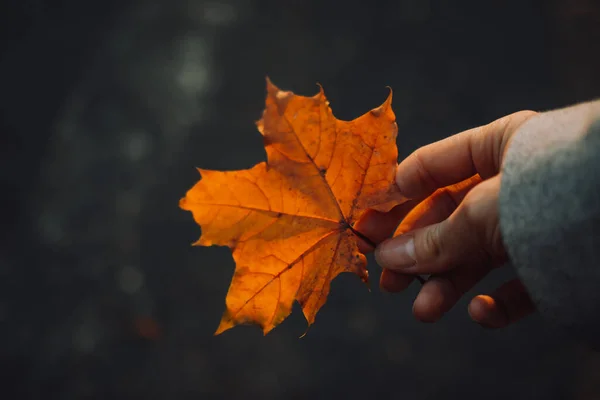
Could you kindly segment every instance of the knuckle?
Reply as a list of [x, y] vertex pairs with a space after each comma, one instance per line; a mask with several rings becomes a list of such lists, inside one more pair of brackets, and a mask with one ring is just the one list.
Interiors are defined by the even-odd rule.
[[485, 126], [480, 133], [488, 142], [486, 146], [489, 150], [488, 158], [493, 159], [494, 169], [495, 173], [499, 170], [508, 142], [514, 133], [528, 120], [540, 113], [530, 110], [523, 110], [505, 116], [494, 121]]
[[537, 112], [529, 110], [524, 110], [510, 115], [506, 118], [507, 120], [505, 124], [505, 137], [507, 132], [513, 133], [517, 131], [523, 124], [538, 114]]
[[468, 193], [464, 200], [462, 204], [462, 213], [464, 218], [470, 225], [474, 225], [480, 216], [480, 209], [479, 204], [484, 200], [485, 196], [485, 192], [479, 188], [475, 188], [470, 192]]
[[429, 192], [435, 190], [438, 186], [433, 178], [427, 169], [423, 160], [423, 152], [427, 150], [425, 147], [417, 150], [412, 153], [409, 157], [412, 163], [416, 177]]
[[[461, 217], [463, 220], [463, 230], [468, 230], [471, 232], [467, 236], [471, 238], [470, 241], [474, 244], [480, 245], [483, 240], [482, 236], [485, 232], [485, 227], [481, 225], [482, 215], [482, 204], [485, 199], [485, 191], [475, 188], [466, 196], [461, 206]], [[466, 234], [470, 232], [463, 232]]]
[[471, 190], [465, 197], [463, 202], [466, 207], [471, 208], [475, 205], [481, 202], [486, 198], [488, 194], [487, 192], [485, 183], [482, 183]]
[[519, 124], [532, 117], [538, 114], [538, 112], [530, 110], [523, 110], [504, 116], [494, 121], [489, 125], [498, 125], [506, 127], [516, 123]]
[[450, 215], [459, 205], [460, 201], [450, 187], [445, 187], [437, 190], [432, 196], [433, 201], [442, 209], [445, 215]]
[[493, 256], [501, 256], [503, 253], [503, 245], [501, 239], [498, 218], [496, 201], [497, 197], [494, 192], [495, 188], [490, 182], [485, 182], [474, 188], [465, 198], [461, 208], [462, 217], [465, 223], [473, 233], [472, 237], [475, 244]]
[[424, 264], [429, 263], [440, 258], [442, 254], [442, 249], [440, 232], [439, 225], [434, 225], [429, 228], [424, 230], [421, 236], [421, 241], [420, 246], [417, 245], [416, 251], [417, 263]]
[[524, 118], [529, 118], [539, 114], [538, 112], [531, 110], [523, 110], [513, 114], [516, 116], [518, 116]]

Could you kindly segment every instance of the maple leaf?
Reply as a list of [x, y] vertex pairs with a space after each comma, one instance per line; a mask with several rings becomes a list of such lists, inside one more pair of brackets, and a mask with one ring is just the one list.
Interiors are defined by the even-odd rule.
[[194, 219], [201, 227], [202, 235], [195, 245], [222, 245], [231, 247], [236, 266], [226, 299], [226, 309], [215, 335], [236, 325], [250, 323], [260, 325], [265, 335], [290, 314], [294, 300], [299, 302], [309, 326], [314, 322], [316, 314], [326, 301], [332, 280], [342, 272], [352, 272], [368, 283], [365, 256], [358, 251], [357, 242], [360, 235], [352, 226], [368, 208], [384, 212], [405, 201], [393, 183], [397, 161], [397, 127], [391, 106], [392, 92], [382, 105], [352, 121], [342, 121], [334, 118], [322, 88], [314, 97], [300, 96], [288, 91], [281, 91], [267, 78], [266, 108], [257, 126], [263, 138], [268, 160], [246, 170], [224, 172], [199, 169], [201, 178], [180, 201], [181, 208], [192, 212]]

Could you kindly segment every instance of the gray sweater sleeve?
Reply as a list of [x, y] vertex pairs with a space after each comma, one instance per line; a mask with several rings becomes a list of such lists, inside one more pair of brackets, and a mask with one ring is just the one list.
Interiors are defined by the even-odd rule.
[[526, 122], [518, 131], [510, 142], [503, 165], [501, 190], [499, 203], [501, 232], [511, 262], [542, 315], [561, 330], [586, 342], [593, 347], [600, 349], [600, 101], [536, 115]]

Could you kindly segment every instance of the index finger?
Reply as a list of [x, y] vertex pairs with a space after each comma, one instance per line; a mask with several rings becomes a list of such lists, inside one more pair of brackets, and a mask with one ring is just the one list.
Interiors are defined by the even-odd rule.
[[410, 198], [421, 198], [429, 195], [439, 188], [457, 183], [477, 174], [486, 179], [497, 174], [509, 139], [524, 122], [536, 114], [532, 111], [521, 111], [501, 118], [487, 125], [467, 130], [426, 146], [422, 147], [415, 151], [398, 165], [396, 175], [396, 183], [403, 195]]

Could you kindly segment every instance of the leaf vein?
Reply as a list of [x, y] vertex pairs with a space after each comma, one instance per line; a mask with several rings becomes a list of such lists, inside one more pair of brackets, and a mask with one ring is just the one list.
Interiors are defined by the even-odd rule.
[[307, 151], [294, 128], [287, 117], [284, 112], [283, 118], [289, 126], [300, 147], [303, 151], [314, 167], [318, 175], [320, 176], [323, 183], [328, 190], [331, 198], [336, 206], [340, 218], [345, 219], [345, 217], [337, 200], [332, 190], [324, 176], [320, 174], [320, 171], [313, 158], [309, 155]]
[[220, 207], [227, 207], [236, 208], [255, 211], [270, 214], [279, 214], [288, 216], [305, 218], [314, 220], [332, 222], [338, 224], [339, 221], [332, 219], [324, 217], [311, 215], [291, 214], [291, 213], [262, 209], [255, 207], [246, 206], [229, 204], [211, 203], [205, 203], [195, 202], [194, 204], [198, 205]]
[[360, 185], [358, 188], [357, 193], [355, 194], [349, 214], [351, 221], [354, 217], [354, 212], [360, 196], [363, 187], [366, 180], [366, 176], [367, 176], [371, 161], [373, 157], [374, 151], [373, 149], [369, 147], [371, 150], [368, 158], [367, 161], [366, 167], [363, 174]]
[[[235, 318], [240, 311], [269, 285], [276, 279], [286, 272], [290, 270], [297, 263], [301, 260], [307, 255], [316, 250], [321, 243], [325, 240], [332, 235], [336, 233], [340, 233], [340, 230], [334, 230], [329, 232], [318, 239], [315, 243], [288, 265], [284, 268], [277, 274], [268, 274], [274, 277], [266, 283], [259, 289], [248, 299], [244, 303], [239, 309], [231, 314], [232, 318]], [[338, 245], [339, 247], [339, 240]]]

